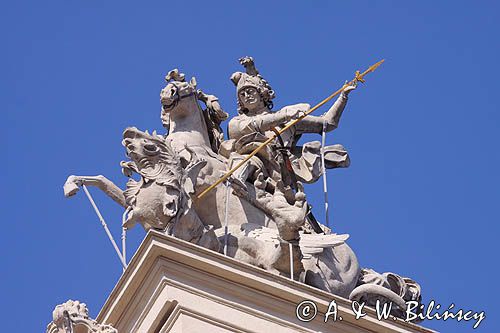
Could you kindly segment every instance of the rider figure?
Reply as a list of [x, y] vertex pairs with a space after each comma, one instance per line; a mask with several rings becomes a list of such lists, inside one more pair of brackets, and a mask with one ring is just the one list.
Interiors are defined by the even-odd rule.
[[[296, 145], [302, 134], [307, 133], [315, 133], [320, 134], [324, 131], [328, 132], [337, 128], [342, 113], [346, 105], [349, 93], [356, 87], [348, 85], [344, 89], [332, 107], [323, 116], [316, 116], [308, 115], [281, 135], [269, 148], [263, 149], [239, 170], [234, 175], [239, 181], [254, 180], [257, 172], [263, 172], [274, 185], [279, 181], [283, 181], [285, 186], [290, 185], [294, 187], [290, 182], [290, 178], [307, 183], [315, 182], [321, 175], [321, 145], [319, 141], [306, 142], [302, 147]], [[237, 89], [238, 111], [239, 115], [231, 119], [228, 126], [229, 140], [221, 148], [221, 154], [230, 155], [233, 165], [239, 162], [245, 154], [249, 154], [263, 142], [272, 136], [288, 122], [299, 117], [309, 110], [309, 104], [303, 103], [287, 106], [277, 111], [271, 111], [275, 94], [270, 85], [258, 72], [251, 57], [240, 58], [240, 62], [245, 68], [247, 73], [237, 72], [230, 77]], [[325, 164], [326, 169], [349, 166], [349, 158], [345, 149], [340, 145], [324, 146]], [[283, 162], [288, 163], [288, 173], [292, 173], [294, 177], [284, 174]], [[287, 154], [284, 162], [282, 157], [283, 153]]]

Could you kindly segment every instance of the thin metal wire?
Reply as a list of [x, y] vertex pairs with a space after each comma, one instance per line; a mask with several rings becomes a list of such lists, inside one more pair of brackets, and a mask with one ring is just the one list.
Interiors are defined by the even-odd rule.
[[229, 181], [226, 181], [225, 184], [226, 188], [225, 197], [225, 206], [224, 227], [224, 255], [226, 255], [227, 257], [228, 237], [228, 218], [229, 206], [230, 186]]
[[96, 205], [85, 184], [82, 184], [82, 187], [95, 211], [97, 215], [113, 246], [121, 262], [123, 267], [126, 268], [127, 265], [112, 235], [109, 230], [105, 221]]
[[325, 162], [325, 156], [326, 134], [326, 120], [323, 121], [322, 140], [321, 154], [322, 168], [323, 188], [324, 192], [325, 214], [325, 222], [326, 224], [330, 229], [329, 211], [328, 193], [327, 178]]
[[[126, 263], [127, 263], [126, 250], [126, 239], [127, 229], [124, 225], [127, 218], [127, 216], [131, 209], [130, 205], [124, 212], [122, 216], [122, 233], [121, 237], [122, 241], [122, 256], [125, 262]], [[122, 269], [125, 270], [125, 269], [126, 268]]]

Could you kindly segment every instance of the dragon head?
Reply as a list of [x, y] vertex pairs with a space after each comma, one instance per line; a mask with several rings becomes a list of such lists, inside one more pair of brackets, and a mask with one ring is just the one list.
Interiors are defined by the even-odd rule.
[[146, 131], [141, 131], [134, 127], [124, 130], [122, 143], [126, 149], [127, 155], [132, 161], [121, 163], [123, 173], [130, 178], [134, 172], [142, 176], [138, 182], [131, 178], [127, 184], [127, 188], [124, 193], [126, 200], [132, 211], [127, 222], [127, 227], [130, 227], [138, 221], [147, 229], [151, 228], [164, 229], [173, 218], [179, 214], [187, 211], [191, 205], [190, 194], [194, 193], [194, 188], [199, 171], [206, 165], [206, 161], [198, 158], [193, 152], [186, 148], [191, 154], [191, 161], [184, 160], [174, 151], [169, 142], [162, 136], [155, 133], [150, 134]]
[[171, 181], [173, 186], [179, 187], [183, 172], [180, 158], [168, 143], [164, 137], [155, 133], [149, 135], [148, 131], [143, 132], [134, 127], [130, 127], [124, 130], [122, 144], [126, 149], [126, 153], [132, 162], [122, 162], [123, 173], [127, 176], [131, 176], [132, 172], [140, 174], [146, 181], [158, 179], [160, 175], [164, 177], [168, 175]]

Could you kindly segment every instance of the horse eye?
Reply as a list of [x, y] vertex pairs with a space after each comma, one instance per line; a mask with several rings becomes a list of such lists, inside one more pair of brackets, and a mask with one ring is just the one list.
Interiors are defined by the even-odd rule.
[[149, 143], [150, 144], [145, 144], [144, 147], [146, 150], [152, 151], [155, 151], [157, 147], [156, 146], [156, 145]]

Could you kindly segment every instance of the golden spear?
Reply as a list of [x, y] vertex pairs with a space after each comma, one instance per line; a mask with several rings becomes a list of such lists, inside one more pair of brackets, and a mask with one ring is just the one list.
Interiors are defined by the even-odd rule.
[[350, 85], [354, 85], [359, 82], [363, 83], [365, 82], [364, 78], [368, 73], [372, 72], [383, 63], [386, 59], [383, 59], [368, 68], [364, 72], [356, 71], [355, 76], [352, 80], [344, 84], [341, 88], [336, 91], [319, 103], [306, 112], [298, 118], [291, 121], [287, 124], [281, 129], [276, 131], [273, 136], [266, 140], [247, 156], [235, 166], [231, 169], [213, 184], [211, 185], [197, 196], [198, 200], [218, 185], [223, 182], [227, 179], [238, 169], [246, 163], [249, 159], [255, 155], [266, 146], [274, 140], [280, 135], [305, 117], [310, 114], [323, 105], [342, 92], [344, 88]]

